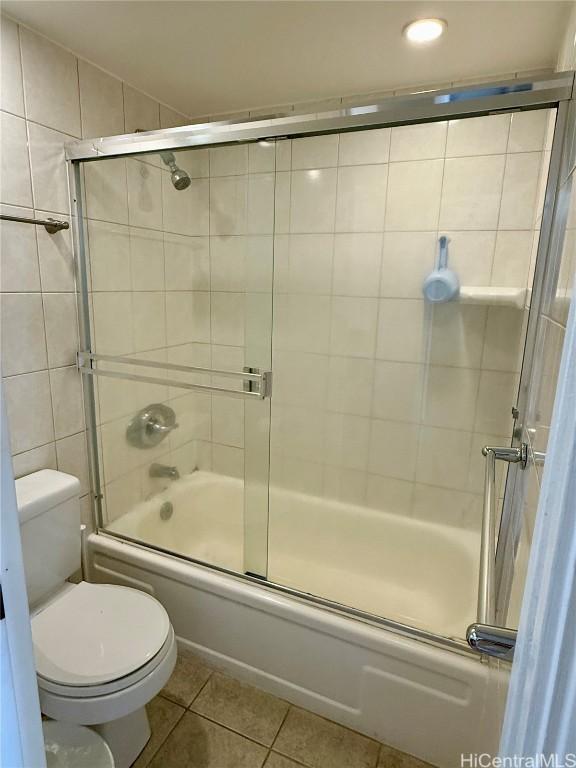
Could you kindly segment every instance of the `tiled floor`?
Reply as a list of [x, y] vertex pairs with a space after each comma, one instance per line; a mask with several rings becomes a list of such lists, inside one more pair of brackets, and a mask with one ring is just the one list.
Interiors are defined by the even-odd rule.
[[295, 768], [429, 768], [426, 764], [410, 756], [392, 749], [360, 734], [306, 711], [253, 687], [239, 682], [209, 667], [189, 652], [181, 651], [174, 673], [167, 685], [148, 707], [152, 730], [152, 737], [133, 768]]

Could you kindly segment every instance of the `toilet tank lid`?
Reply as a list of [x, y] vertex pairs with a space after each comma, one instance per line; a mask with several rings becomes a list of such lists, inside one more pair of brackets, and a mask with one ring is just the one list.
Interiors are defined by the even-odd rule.
[[15, 481], [18, 510], [21, 524], [75, 497], [80, 498], [80, 483], [77, 477], [55, 470], [45, 469], [20, 478]]

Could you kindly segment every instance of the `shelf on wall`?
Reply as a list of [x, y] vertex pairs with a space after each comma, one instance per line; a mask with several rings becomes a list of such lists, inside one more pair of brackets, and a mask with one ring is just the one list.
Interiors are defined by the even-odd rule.
[[501, 306], [523, 309], [527, 303], [529, 291], [527, 288], [511, 287], [477, 286], [461, 286], [459, 296], [459, 302], [467, 304]]

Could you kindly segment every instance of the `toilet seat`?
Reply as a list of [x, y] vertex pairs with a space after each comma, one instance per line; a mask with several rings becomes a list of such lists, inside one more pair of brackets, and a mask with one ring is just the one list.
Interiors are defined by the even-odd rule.
[[162, 658], [162, 652], [169, 644], [171, 625], [166, 611], [156, 599], [146, 593], [127, 587], [81, 582], [63, 593], [36, 613], [32, 619], [32, 632], [39, 684], [44, 688], [57, 687], [69, 696], [82, 695], [85, 689], [89, 689], [89, 695], [97, 695], [97, 689], [104, 688], [106, 693], [112, 690], [114, 682], [124, 680], [123, 687], [146, 675]]

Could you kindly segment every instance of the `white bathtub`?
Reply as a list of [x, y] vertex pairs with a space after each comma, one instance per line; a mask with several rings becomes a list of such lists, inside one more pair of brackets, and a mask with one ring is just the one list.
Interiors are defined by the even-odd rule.
[[[509, 671], [483, 664], [471, 652], [402, 633], [277, 590], [108, 536], [94, 534], [89, 538], [90, 576], [95, 580], [135, 586], [156, 595], [167, 608], [180, 641], [212, 663], [253, 684], [441, 767], [460, 766], [460, 753], [496, 752]], [[472, 534], [462, 535], [450, 529], [358, 507], [276, 491], [270, 499], [269, 578], [282, 584], [439, 633], [461, 637], [474, 612], [477, 538]], [[242, 486], [239, 481], [199, 472], [176, 483], [166, 492], [138, 506], [113, 524], [114, 531], [233, 570], [243, 570], [243, 521]], [[169, 499], [175, 508], [170, 520], [161, 521], [159, 507]]]
[[[273, 582], [447, 637], [464, 638], [466, 628], [474, 619], [477, 589], [479, 538], [474, 532], [423, 522], [408, 517], [273, 488], [270, 493], [268, 551], [268, 579]], [[199, 471], [174, 482], [169, 489], [138, 505], [111, 525], [109, 529], [177, 553], [230, 570], [242, 573], [251, 570], [244, 561], [244, 486], [241, 480]], [[161, 518], [160, 509], [167, 500], [173, 504], [173, 515], [165, 521]]]

